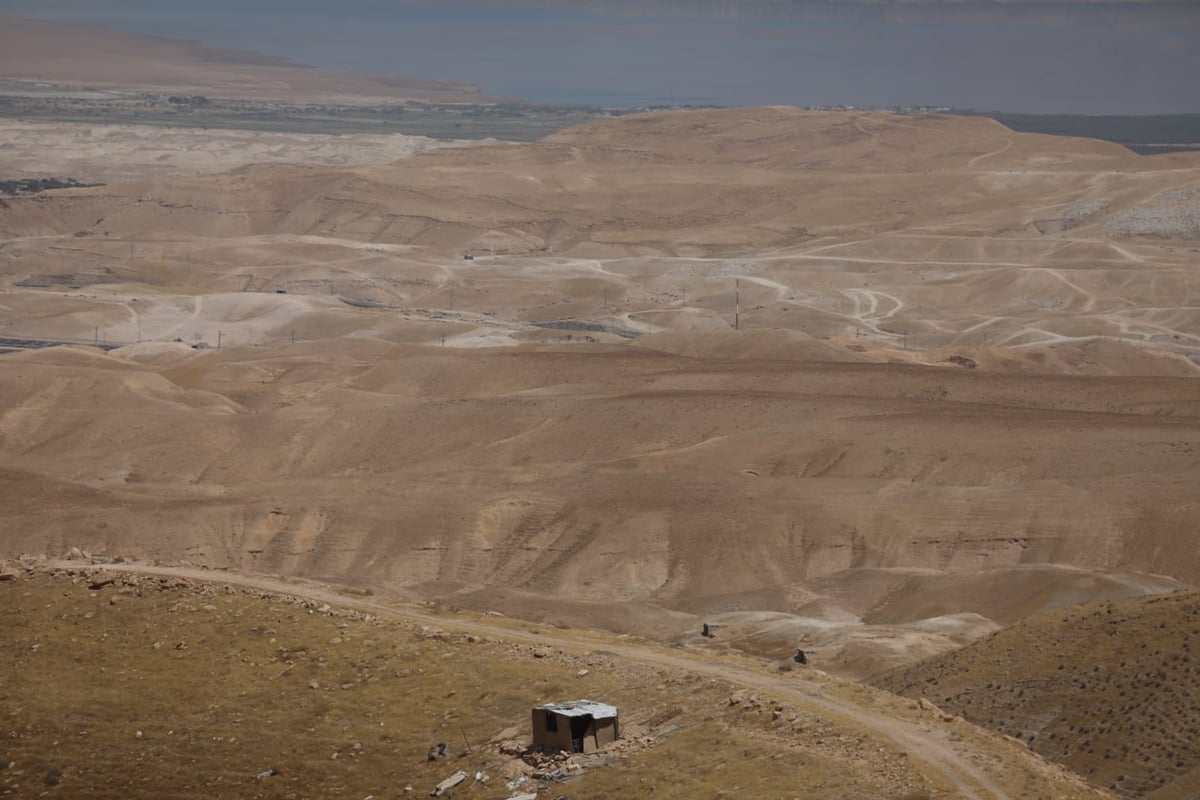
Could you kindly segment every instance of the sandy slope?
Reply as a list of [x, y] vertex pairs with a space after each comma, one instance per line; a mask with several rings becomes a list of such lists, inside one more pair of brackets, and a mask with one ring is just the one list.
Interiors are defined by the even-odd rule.
[[1194, 592], [1181, 592], [1158, 597], [1097, 604], [1036, 616], [958, 652], [882, 676], [878, 684], [911, 697], [926, 696], [939, 705], [978, 723], [1028, 742], [1031, 749], [1127, 797], [1194, 797], [1194, 772], [1200, 765], [1196, 723], [1200, 709], [1200, 676], [1194, 671], [1192, 651], [1200, 637], [1200, 597]]
[[0, 120], [0, 140], [5, 162], [4, 177], [8, 179], [27, 177], [68, 176], [84, 183], [126, 182], [132, 179], [155, 179], [225, 172], [254, 163], [300, 163], [330, 165], [386, 163], [446, 144], [421, 136], [353, 134], [331, 135], [74, 123], [54, 123]]
[[[701, 620], [757, 609], [840, 624], [844, 636], [867, 624], [903, 626], [967, 611], [1003, 621], [1070, 601], [1160, 591], [1176, 583], [1092, 572], [1156, 573], [1193, 583], [1200, 572], [1189, 537], [1195, 517], [1200, 411], [1193, 379], [1017, 376], [904, 365], [687, 358], [630, 346], [570, 346], [488, 350], [433, 349], [350, 339], [325, 345], [236, 349], [140, 362], [69, 348], [0, 358], [0, 448], [5, 466], [6, 554], [65, 551], [68, 547], [327, 579], [441, 597], [469, 606], [511, 608], [543, 617], [632, 629], [664, 638], [694, 634]], [[802, 625], [756, 649], [781, 655], [800, 642], [859, 675], [905, 659], [889, 640], [870, 646], [804, 633]], [[909, 656], [957, 645], [941, 631], [911, 630]], [[1021, 571], [1047, 562], [1073, 564], [1086, 572]], [[533, 603], [494, 590], [518, 590]], [[565, 598], [549, 608], [537, 598]]]
[[[1197, 516], [1200, 321], [1195, 238], [1186, 230], [1200, 168], [1192, 157], [1138, 158], [1111, 144], [1019, 135], [987, 120], [768, 109], [642, 115], [566, 131], [537, 144], [438, 150], [379, 167], [249, 166], [224, 175], [133, 183], [5, 201], [0, 213], [0, 335], [125, 343], [115, 354], [62, 350], [0, 357], [0, 446], [12, 531], [0, 543], [8, 554], [83, 548], [371, 585], [679, 639], [710, 617], [751, 648], [777, 655], [803, 641], [836, 667], [858, 675], [952, 647], [1030, 612], [1092, 597], [1136, 595], [1200, 580], [1200, 564], [1187, 542]], [[1013, 584], [1030, 587], [1019, 603], [1005, 593]]]
[[[380, 167], [248, 167], [220, 176], [114, 186], [11, 201], [0, 212], [0, 277], [45, 286], [148, 285], [168, 305], [190, 302], [161, 295], [183, 286], [190, 292], [279, 291], [310, 297], [310, 338], [350, 333], [399, 341], [476, 345], [544, 339], [527, 323], [579, 317], [595, 323], [589, 332], [728, 331], [740, 296], [740, 322], [750, 329], [790, 329], [817, 336], [862, 338], [843, 344], [872, 358], [906, 358], [944, 364], [955, 354], [990, 369], [1107, 374], [1194, 374], [1200, 351], [1199, 290], [1192, 264], [1200, 247], [1200, 228], [1188, 227], [1200, 208], [1200, 168], [1193, 156], [1138, 158], [1115, 145], [1017, 134], [985, 119], [812, 113], [774, 108], [639, 116], [565, 131], [536, 144], [440, 150]], [[136, 321], [86, 304], [64, 303], [59, 316], [80, 321], [60, 336], [85, 337], [99, 325], [115, 340], [137, 341]], [[230, 331], [234, 342], [290, 340], [292, 325], [275, 315], [246, 332]], [[338, 298], [390, 309], [390, 316], [337, 313]], [[185, 332], [211, 342], [217, 325]], [[104, 300], [104, 294], [91, 291], [63, 299]], [[144, 334], [154, 339], [169, 334], [166, 325]], [[25, 319], [5, 321], [29, 334]], [[925, 356], [894, 355], [907, 347]]]
[[124, 33], [101, 27], [46, 20], [7, 17], [0, 20], [0, 77], [27, 82], [36, 88], [55, 83], [90, 89], [139, 90], [178, 94], [313, 103], [336, 102], [400, 102], [411, 98], [465, 103], [482, 99], [476, 85], [455, 82], [367, 75], [312, 68], [305, 65], [252, 52], [212, 49], [189, 40]]

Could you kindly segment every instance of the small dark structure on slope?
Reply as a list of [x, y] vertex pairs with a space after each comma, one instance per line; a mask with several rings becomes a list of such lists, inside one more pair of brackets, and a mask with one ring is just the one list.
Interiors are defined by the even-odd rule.
[[545, 751], [565, 750], [570, 752], [585, 753], [596, 751], [619, 738], [619, 726], [618, 709], [614, 706], [587, 700], [577, 700], [540, 706], [532, 709], [533, 748]]

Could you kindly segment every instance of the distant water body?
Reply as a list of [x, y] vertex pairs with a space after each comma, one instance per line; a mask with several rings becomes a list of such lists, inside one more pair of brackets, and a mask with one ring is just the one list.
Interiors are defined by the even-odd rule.
[[1031, 112], [1130, 114], [1200, 112], [1200, 4], [1037, 4], [867, 5], [797, 0], [530, 0], [524, 1], [448, 0], [438, 3], [398, 0], [206, 0], [0, 0], [0, 13], [105, 24], [122, 30], [198, 39], [211, 46], [252, 50], [329, 68], [477, 82], [487, 94], [548, 102], [622, 107], [658, 104], [930, 105]]

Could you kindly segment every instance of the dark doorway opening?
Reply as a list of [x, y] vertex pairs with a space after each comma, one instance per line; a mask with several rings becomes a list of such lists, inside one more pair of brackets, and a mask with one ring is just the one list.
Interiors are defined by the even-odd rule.
[[594, 721], [591, 716], [581, 716], [579, 717], [571, 717], [570, 722], [572, 745], [572, 752], [581, 753], [585, 752], [584, 747], [584, 739], [588, 734], [591, 727]]

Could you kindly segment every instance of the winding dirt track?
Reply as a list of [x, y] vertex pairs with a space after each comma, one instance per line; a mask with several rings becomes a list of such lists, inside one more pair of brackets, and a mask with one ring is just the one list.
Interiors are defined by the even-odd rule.
[[[973, 800], [1006, 800], [1011, 796], [957, 748], [938, 729], [924, 727], [864, 708], [832, 694], [821, 683], [790, 674], [785, 678], [756, 672], [727, 662], [718, 663], [641, 644], [604, 643], [603, 650], [630, 661], [681, 670], [770, 693], [812, 713], [865, 729], [875, 737], [884, 737], [954, 788], [956, 796]], [[595, 649], [596, 644], [556, 630], [531, 633], [485, 622], [454, 619], [374, 599], [350, 597], [318, 585], [295, 583], [275, 578], [184, 567], [161, 567], [122, 563], [104, 564], [60, 562], [59, 567], [165, 576], [244, 587], [466, 632], [506, 641], [540, 644], [574, 650]]]

